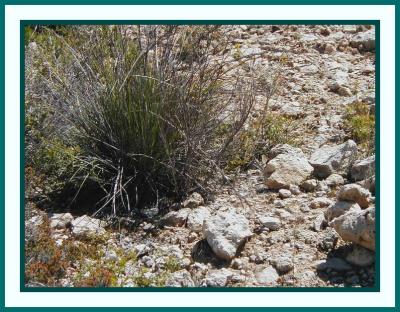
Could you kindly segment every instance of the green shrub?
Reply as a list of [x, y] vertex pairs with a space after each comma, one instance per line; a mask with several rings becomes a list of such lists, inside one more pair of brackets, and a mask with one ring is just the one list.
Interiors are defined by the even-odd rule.
[[[234, 138], [238, 136], [247, 120], [253, 104], [255, 93], [251, 85], [239, 77], [233, 82], [240, 91], [235, 96], [227, 97], [223, 92], [229, 70], [225, 61], [213, 61], [213, 56], [223, 52], [225, 48], [224, 38], [220, 38], [218, 47], [212, 44], [220, 35], [218, 26], [151, 26], [139, 27], [117, 26], [69, 26], [60, 33], [46, 27], [42, 27], [35, 51], [28, 51], [26, 59], [27, 79], [26, 99], [33, 102], [33, 106], [44, 103], [52, 113], [45, 117], [48, 131], [34, 124], [40, 135], [40, 148], [34, 139], [31, 148], [40, 157], [39, 172], [48, 172], [52, 175], [71, 182], [80, 192], [89, 184], [97, 186], [102, 198], [97, 205], [97, 212], [110, 211], [114, 214], [125, 213], [156, 202], [163, 197], [182, 198], [190, 190], [207, 191], [208, 181], [217, 173]], [[232, 124], [225, 136], [218, 135], [217, 127], [227, 122]], [[227, 114], [227, 109], [234, 101], [240, 103], [239, 108]], [[27, 124], [32, 125], [30, 118], [39, 116], [31, 112], [27, 117]], [[190, 42], [197, 42], [200, 48], [192, 49]], [[197, 55], [188, 56], [186, 51], [196, 51]]]
[[366, 104], [361, 102], [357, 102], [350, 105], [346, 108], [346, 112], [344, 118], [344, 125], [345, 129], [356, 142], [360, 144], [364, 148], [366, 148], [371, 151], [374, 151], [375, 141], [375, 117], [370, 111], [370, 107]]

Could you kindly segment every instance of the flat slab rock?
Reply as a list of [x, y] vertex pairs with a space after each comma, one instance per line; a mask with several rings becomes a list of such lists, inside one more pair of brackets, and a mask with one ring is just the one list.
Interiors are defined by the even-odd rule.
[[86, 215], [82, 215], [84, 216], [79, 217], [71, 221], [72, 227], [72, 233], [76, 236], [87, 236], [94, 235], [103, 234], [106, 232], [104, 226], [105, 228], [106, 223], [104, 221], [90, 217]]
[[233, 209], [225, 212], [220, 212], [216, 215], [211, 217], [204, 222], [203, 227], [203, 235], [206, 240], [217, 257], [225, 260], [229, 260], [235, 257], [238, 249], [252, 234], [250, 229], [249, 222], [244, 216], [233, 211]]

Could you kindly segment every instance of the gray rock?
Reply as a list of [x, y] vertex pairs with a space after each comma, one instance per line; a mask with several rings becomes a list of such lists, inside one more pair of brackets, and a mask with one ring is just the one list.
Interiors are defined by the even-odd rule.
[[108, 250], [106, 251], [104, 256], [105, 260], [110, 261], [116, 261], [118, 260], [118, 256], [116, 252], [114, 251], [116, 250]]
[[40, 231], [39, 226], [42, 225], [45, 219], [44, 215], [36, 215], [25, 221], [25, 241], [35, 241], [39, 238], [40, 234]]
[[289, 187], [289, 191], [294, 195], [299, 195], [301, 192], [299, 186], [295, 185], [290, 185]]
[[336, 245], [339, 238], [339, 236], [335, 230], [331, 228], [327, 228], [324, 232], [322, 237], [320, 241], [318, 242], [318, 246], [321, 250], [325, 251], [329, 251], [333, 249]]
[[73, 220], [73, 216], [69, 213], [55, 213], [57, 214], [53, 214], [50, 218], [50, 228], [57, 229], [63, 229], [70, 225], [72, 220]]
[[202, 230], [204, 220], [205, 220], [210, 217], [210, 211], [208, 208], [204, 207], [198, 207], [190, 212], [188, 216], [187, 223], [187, 227], [192, 231], [197, 232], [201, 232]]
[[259, 219], [260, 223], [262, 224], [264, 228], [266, 228], [270, 230], [277, 230], [281, 227], [281, 223], [280, 219], [274, 217], [266, 216], [260, 216]]
[[277, 286], [279, 277], [279, 275], [275, 269], [271, 266], [270, 266], [257, 273], [256, 272], [255, 277], [256, 279], [258, 284], [262, 286]]
[[284, 104], [280, 107], [279, 111], [283, 116], [292, 117], [299, 117], [304, 115], [304, 108], [297, 102], [289, 102]]
[[279, 196], [283, 199], [285, 199], [291, 197], [292, 195], [291, 191], [286, 189], [280, 189], [279, 192]]
[[147, 244], [139, 244], [135, 246], [134, 245], [133, 249], [137, 256], [140, 257], [141, 257], [149, 253], [150, 252], [152, 248]]
[[313, 168], [308, 162], [306, 158], [301, 154], [290, 153], [280, 154], [267, 163], [264, 169], [265, 182], [267, 186], [271, 189], [277, 189], [284, 188], [288, 189], [292, 185], [299, 185], [309, 177], [313, 170]]
[[203, 235], [215, 254], [222, 259], [229, 260], [235, 257], [237, 250], [252, 234], [250, 230], [249, 221], [242, 215], [238, 214], [231, 210], [226, 212], [220, 212], [216, 215], [211, 217], [204, 222], [203, 227]]
[[202, 196], [198, 193], [197, 192], [193, 192], [183, 203], [183, 207], [188, 208], [195, 208], [204, 204], [204, 200]]
[[161, 218], [161, 224], [165, 226], [181, 226], [185, 224], [189, 214], [192, 210], [189, 208], [184, 208], [177, 211], [172, 211], [168, 213]]
[[339, 201], [328, 207], [328, 208], [325, 212], [325, 217], [327, 221], [330, 221], [348, 212], [349, 211], [361, 211], [361, 207], [356, 203], [344, 201]]
[[348, 88], [348, 73], [347, 73], [343, 71], [339, 70], [335, 72], [335, 73], [331, 78], [330, 82], [329, 80], [328, 86], [331, 91], [339, 93], [341, 89]]
[[230, 279], [234, 274], [233, 272], [225, 268], [218, 270], [213, 270], [209, 272], [208, 273], [204, 280], [202, 281], [201, 286], [210, 287], [222, 287], [226, 286]]
[[375, 192], [375, 175], [371, 177], [359, 182], [356, 183], [366, 189], [368, 189], [373, 195]]
[[317, 188], [318, 182], [316, 179], [309, 179], [311, 180], [307, 180], [302, 183], [301, 186], [302, 189], [307, 192], [313, 192]]
[[327, 258], [329, 259], [318, 261], [315, 265], [317, 270], [322, 271], [327, 271], [328, 269], [333, 270], [339, 272], [343, 272], [352, 270], [352, 267], [347, 262], [340, 258]]
[[360, 245], [368, 249], [375, 251], [375, 207], [371, 207], [364, 210], [358, 211], [352, 210], [330, 222], [329, 225], [334, 228], [343, 240], [352, 242]]
[[357, 146], [355, 142], [351, 140], [344, 143], [339, 145], [327, 146], [322, 147], [318, 149], [311, 155], [310, 159], [310, 163], [314, 168], [314, 175], [319, 178], [326, 178], [333, 173], [346, 174], [349, 168], [351, 162], [354, 158], [357, 151]]
[[374, 175], [375, 171], [375, 155], [373, 155], [365, 159], [359, 161], [355, 163], [354, 164], [351, 169], [351, 176], [354, 181], [360, 181], [370, 177]]
[[195, 287], [195, 284], [190, 274], [187, 270], [182, 270], [171, 273], [166, 281], [165, 286], [170, 287]]
[[375, 49], [375, 29], [372, 29], [365, 32], [361, 32], [353, 36], [350, 41], [350, 45], [355, 48], [357, 48], [362, 51], [374, 51]]
[[71, 221], [72, 227], [72, 234], [76, 236], [80, 236], [84, 237], [85, 236], [98, 235], [105, 234], [105, 228], [106, 222], [103, 221], [98, 219], [92, 218], [86, 215], [82, 215], [84, 216], [79, 217]]
[[293, 262], [293, 258], [288, 255], [284, 255], [272, 261], [272, 263], [276, 270], [281, 274], [285, 274], [293, 270], [294, 266]]
[[328, 177], [327, 177], [325, 181], [328, 186], [336, 186], [343, 185], [344, 183], [344, 179], [341, 175], [337, 174], [333, 173], [335, 174], [332, 174]]
[[372, 265], [375, 261], [375, 253], [363, 247], [356, 245], [354, 245], [352, 251], [347, 255], [346, 260], [348, 262], [354, 265], [362, 267]]
[[339, 191], [337, 195], [338, 200], [348, 201], [355, 202], [359, 204], [361, 208], [366, 208], [369, 206], [370, 200], [371, 195], [369, 191], [361, 187], [360, 185], [356, 184], [347, 184], [342, 187]]

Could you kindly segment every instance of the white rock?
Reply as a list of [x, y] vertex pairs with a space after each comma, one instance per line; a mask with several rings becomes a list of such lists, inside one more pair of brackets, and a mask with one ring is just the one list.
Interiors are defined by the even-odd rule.
[[350, 211], [343, 215], [334, 219], [328, 224], [333, 227], [342, 238], [343, 240], [352, 242], [360, 245], [368, 249], [375, 251], [375, 207], [371, 207], [364, 210], [358, 211]]
[[353, 36], [350, 41], [350, 45], [355, 48], [360, 48], [361, 45], [363, 51], [371, 51], [375, 50], [375, 31], [376, 30], [372, 29], [365, 32], [361, 32]]
[[356, 184], [347, 184], [342, 187], [339, 191], [337, 195], [337, 197], [339, 200], [355, 202], [359, 204], [361, 208], [366, 208], [369, 206], [370, 200], [371, 195], [369, 191], [361, 187], [360, 185]]
[[351, 140], [344, 143], [339, 145], [329, 146], [325, 146], [318, 149], [311, 155], [310, 159], [310, 163], [314, 168], [314, 175], [319, 178], [325, 178], [334, 173], [347, 174], [348, 169], [351, 162], [355, 156], [355, 154], [357, 151], [357, 146], [355, 142]]
[[287, 153], [289, 154], [280, 154], [267, 163], [264, 169], [265, 182], [267, 186], [271, 189], [277, 189], [284, 188], [288, 189], [292, 185], [299, 185], [309, 177], [313, 170], [313, 168], [308, 162], [306, 158], [301, 154]]
[[288, 144], [279, 144], [275, 146], [269, 151], [268, 155], [270, 159], [274, 158], [279, 155], [282, 154], [291, 154], [300, 155], [305, 157], [301, 149], [294, 147]]
[[192, 231], [197, 232], [201, 232], [202, 230], [204, 220], [208, 219], [210, 216], [210, 211], [208, 208], [204, 207], [200, 207], [191, 211], [188, 216], [187, 223], [187, 227]]
[[257, 282], [260, 286], [276, 286], [278, 283], [279, 275], [275, 269], [271, 266], [270, 266], [255, 274], [255, 275]]
[[73, 216], [69, 213], [55, 213], [57, 214], [53, 214], [50, 218], [50, 227], [56, 229], [63, 229], [67, 227], [71, 222], [73, 220]]
[[283, 199], [284, 199], [288, 198], [292, 196], [292, 192], [291, 194], [290, 190], [284, 189], [280, 189], [279, 192], [279, 196]]
[[103, 234], [106, 232], [104, 228], [106, 224], [104, 221], [98, 219], [92, 218], [86, 215], [82, 215], [84, 216], [79, 217], [71, 221], [72, 227], [72, 231], [73, 235], [78, 236], [87, 236]]
[[337, 174], [333, 173], [335, 174], [331, 174], [325, 181], [328, 186], [336, 186], [343, 185], [344, 183], [344, 179], [341, 175]]
[[294, 266], [293, 262], [293, 258], [288, 255], [284, 255], [272, 261], [272, 263], [277, 271], [282, 274], [288, 273], [289, 271], [293, 270]]
[[375, 171], [375, 155], [373, 155], [365, 159], [359, 161], [354, 164], [351, 169], [351, 175], [352, 179], [356, 181], [360, 181], [370, 177], [374, 175]]
[[319, 214], [316, 218], [313, 223], [313, 229], [318, 232], [322, 231], [324, 228], [326, 224], [326, 222], [324, 214]]
[[327, 221], [330, 221], [348, 212], [349, 211], [361, 211], [361, 207], [356, 203], [349, 202], [345, 201], [339, 201], [328, 207], [328, 208], [325, 212], [325, 217]]
[[203, 235], [215, 254], [222, 259], [229, 260], [235, 257], [237, 250], [252, 234], [250, 230], [249, 221], [242, 215], [238, 214], [231, 210], [224, 212], [220, 212], [216, 215], [211, 217], [204, 222], [203, 227]]

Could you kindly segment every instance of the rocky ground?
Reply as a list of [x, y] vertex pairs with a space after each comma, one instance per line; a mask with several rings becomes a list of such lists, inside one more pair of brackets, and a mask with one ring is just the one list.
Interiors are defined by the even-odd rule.
[[[207, 287], [211, 286], [252, 287], [277, 286], [310, 287], [346, 286], [363, 287], [373, 286], [375, 281], [375, 199], [374, 156], [367, 156], [343, 130], [343, 115], [348, 105], [357, 101], [369, 104], [372, 113], [375, 108], [375, 34], [373, 28], [361, 26], [242, 26], [224, 27], [236, 38], [233, 43], [240, 58], [248, 57], [265, 66], [278, 65], [285, 79], [282, 89], [269, 103], [271, 110], [300, 120], [296, 135], [301, 137], [301, 146], [278, 145], [273, 148], [260, 165], [231, 177], [226, 185], [222, 185], [213, 199], [205, 202], [200, 194], [193, 193], [182, 204], [183, 208], [154, 218], [158, 211], [150, 210], [145, 212], [150, 218], [133, 229], [122, 220], [119, 227], [108, 228], [106, 222], [86, 216], [73, 216], [68, 213], [49, 215], [51, 234], [60, 249], [66, 241], [84, 245], [86, 238], [95, 235], [104, 239], [97, 247], [100, 258], [88, 257], [67, 268], [67, 274], [58, 282], [63, 286], [80, 286], [77, 282], [94, 275], [93, 268], [99, 265], [113, 272], [112, 286], [160, 286]], [[26, 222], [27, 240], [35, 239], [35, 229], [45, 218], [44, 213], [36, 210]], [[262, 104], [265, 99], [260, 95], [258, 99]]]

